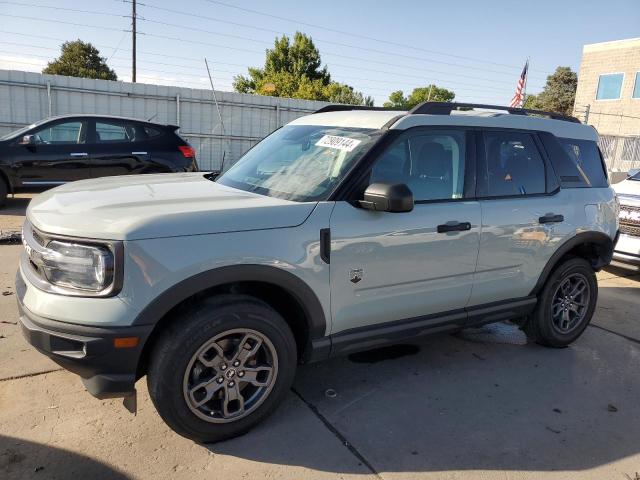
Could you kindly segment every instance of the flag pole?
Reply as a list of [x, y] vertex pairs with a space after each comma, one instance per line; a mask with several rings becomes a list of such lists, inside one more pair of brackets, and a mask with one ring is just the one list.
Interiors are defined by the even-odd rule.
[[528, 76], [530, 69], [530, 61], [529, 57], [527, 57], [526, 64], [526, 72], [524, 80], [523, 92], [522, 107], [520, 108], [524, 108], [527, 96], [526, 91], [526, 89], [528, 81]]

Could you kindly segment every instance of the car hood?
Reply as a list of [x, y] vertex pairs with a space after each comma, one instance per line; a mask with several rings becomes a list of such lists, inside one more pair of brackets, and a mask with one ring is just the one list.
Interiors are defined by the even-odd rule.
[[629, 200], [626, 203], [630, 201], [634, 204], [640, 204], [640, 181], [632, 180], [626, 180], [612, 185], [612, 187], [620, 198], [622, 203], [625, 203], [623, 200]]
[[180, 173], [101, 178], [74, 182], [48, 191], [35, 197], [30, 203], [26, 217], [36, 228], [48, 233], [89, 238], [119, 240], [130, 240], [290, 227], [302, 224], [316, 206], [316, 202], [305, 203], [289, 201], [242, 191], [210, 181], [201, 173]]

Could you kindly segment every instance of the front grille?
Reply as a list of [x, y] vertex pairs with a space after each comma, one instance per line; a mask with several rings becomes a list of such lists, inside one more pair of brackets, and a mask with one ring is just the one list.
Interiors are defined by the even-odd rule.
[[633, 236], [640, 237], [640, 226], [636, 226], [624, 224], [620, 223], [620, 231], [621, 233]]
[[620, 231], [623, 233], [634, 236], [640, 236], [640, 206], [622, 205], [620, 207]]

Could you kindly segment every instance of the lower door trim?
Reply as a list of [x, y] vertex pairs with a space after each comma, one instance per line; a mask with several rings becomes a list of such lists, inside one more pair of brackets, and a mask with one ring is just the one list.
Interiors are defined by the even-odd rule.
[[332, 356], [342, 355], [396, 343], [409, 339], [439, 332], [455, 330], [521, 317], [530, 314], [534, 309], [537, 303], [537, 296], [526, 297], [485, 304], [436, 314], [417, 317], [368, 326], [345, 330], [313, 342], [311, 347], [312, 353], [306, 357], [309, 362]]

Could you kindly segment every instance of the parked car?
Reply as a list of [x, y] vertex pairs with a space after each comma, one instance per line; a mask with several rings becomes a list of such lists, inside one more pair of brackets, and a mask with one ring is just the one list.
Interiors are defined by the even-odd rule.
[[612, 185], [617, 194], [620, 204], [620, 237], [615, 247], [613, 257], [615, 261], [635, 267], [640, 266], [640, 170], [635, 169], [629, 172], [628, 178], [619, 183]]
[[77, 180], [118, 175], [194, 171], [198, 170], [194, 149], [176, 133], [177, 126], [165, 125], [127, 118], [93, 115], [70, 115], [49, 118], [13, 132], [0, 138], [0, 205], [4, 204], [7, 194], [27, 189], [46, 188]]
[[[477, 105], [425, 103], [408, 112], [332, 106], [298, 119], [271, 134], [213, 182], [209, 174], [193, 173], [80, 181], [48, 191], [32, 200], [22, 234], [25, 246], [15, 284], [23, 332], [31, 344], [69, 370], [80, 375], [88, 391], [99, 398], [125, 396], [125, 407], [135, 410], [135, 381], [146, 375], [149, 394], [162, 419], [179, 434], [198, 441], [218, 441], [244, 433], [272, 412], [290, 390], [297, 364], [408, 340], [427, 333], [450, 331], [510, 319], [520, 324], [531, 340], [550, 347], [564, 347], [578, 339], [592, 318], [598, 294], [595, 272], [610, 262], [618, 228], [617, 204], [598, 153], [596, 131], [573, 118], [527, 110], [494, 107], [494, 113], [481, 115]], [[584, 149], [580, 165], [567, 153], [566, 144]]]

